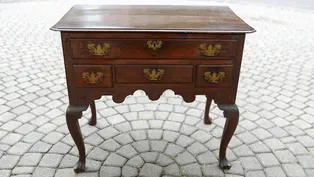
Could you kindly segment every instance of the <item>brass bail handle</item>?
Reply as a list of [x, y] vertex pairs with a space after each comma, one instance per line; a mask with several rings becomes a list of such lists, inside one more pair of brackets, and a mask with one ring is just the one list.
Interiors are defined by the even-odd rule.
[[153, 41], [154, 40], [150, 40], [148, 41], [147, 42], [147, 47], [155, 51], [161, 48], [163, 43], [161, 40]]
[[146, 78], [151, 81], [157, 81], [162, 79], [165, 71], [163, 70], [165, 69], [153, 69], [145, 68], [144, 70], [143, 68], [143, 72]]
[[210, 45], [204, 44], [200, 44], [200, 48], [201, 52], [204, 56], [217, 56], [220, 52], [222, 47], [221, 44], [217, 44], [213, 45], [209, 44]]
[[97, 45], [93, 43], [89, 42], [91, 43], [87, 44], [87, 49], [88, 47], [89, 51], [92, 55], [99, 56], [103, 56], [107, 54], [109, 52], [110, 46], [108, 43], [103, 43], [102, 45], [98, 44]]
[[82, 79], [87, 83], [92, 84], [99, 84], [103, 82], [104, 80], [104, 73], [102, 72], [97, 72], [91, 71], [93, 72], [83, 72], [81, 75]]
[[225, 77], [225, 72], [213, 72], [207, 71], [209, 72], [204, 72], [204, 79], [210, 83], [217, 84], [223, 82], [223, 81]]

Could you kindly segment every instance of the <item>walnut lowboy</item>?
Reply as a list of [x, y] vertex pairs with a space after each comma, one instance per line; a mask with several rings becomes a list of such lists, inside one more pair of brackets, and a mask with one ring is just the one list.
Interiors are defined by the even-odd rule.
[[[62, 43], [69, 100], [70, 104], [66, 112], [66, 120], [69, 131], [79, 151], [79, 160], [74, 172], [81, 172], [85, 170], [86, 157], [83, 139], [78, 121], [84, 111], [90, 106], [92, 114], [89, 124], [96, 125], [96, 111], [94, 100], [98, 99], [103, 95], [111, 95], [114, 102], [121, 103], [127, 95], [133, 94], [138, 89], [144, 90], [151, 100], [157, 100], [166, 89], [170, 89], [183, 97], [184, 101], [191, 102], [195, 100], [195, 95], [206, 95], [207, 99], [205, 109], [204, 124], [212, 124], [209, 115], [209, 109], [213, 99], [227, 119], [221, 140], [219, 152], [219, 166], [224, 169], [229, 169], [231, 165], [226, 157], [226, 149], [238, 124], [239, 112], [235, 103], [245, 37], [246, 33], [251, 33], [256, 31], [233, 13], [231, 9], [225, 6], [113, 6], [82, 5], [72, 7], [51, 30], [61, 31]], [[92, 15], [94, 20], [89, 20]]]

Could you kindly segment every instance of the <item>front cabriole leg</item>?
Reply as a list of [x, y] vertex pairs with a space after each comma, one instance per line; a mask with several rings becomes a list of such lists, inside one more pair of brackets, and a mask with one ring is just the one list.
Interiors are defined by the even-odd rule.
[[96, 110], [95, 101], [92, 101], [90, 105], [91, 111], [91, 117], [88, 124], [92, 126], [96, 125], [97, 121], [96, 114]]
[[226, 119], [225, 126], [224, 128], [220, 146], [219, 155], [219, 164], [220, 168], [225, 169], [230, 169], [231, 167], [231, 165], [229, 161], [227, 160], [226, 155], [226, 150], [229, 143], [235, 131], [238, 124], [239, 116], [239, 112], [238, 107], [234, 104], [218, 104], [218, 108], [223, 111], [224, 116]]
[[66, 111], [66, 118], [67, 126], [72, 137], [78, 149], [79, 153], [79, 160], [74, 170], [76, 172], [74, 173], [84, 172], [85, 170], [85, 164], [86, 160], [85, 153], [85, 147], [82, 136], [80, 127], [78, 121], [82, 116], [82, 112], [86, 110], [88, 107], [88, 105], [69, 105]]

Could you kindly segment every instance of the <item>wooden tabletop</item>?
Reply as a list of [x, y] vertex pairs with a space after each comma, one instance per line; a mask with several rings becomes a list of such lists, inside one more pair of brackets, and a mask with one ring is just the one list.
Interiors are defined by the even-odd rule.
[[255, 30], [241, 19], [227, 6], [187, 6], [155, 5], [75, 5], [62, 17], [60, 21], [51, 28], [51, 30], [60, 31], [129, 31], [133, 32], [137, 31], [158, 32], [194, 32], [217, 33], [248, 33], [255, 32]]

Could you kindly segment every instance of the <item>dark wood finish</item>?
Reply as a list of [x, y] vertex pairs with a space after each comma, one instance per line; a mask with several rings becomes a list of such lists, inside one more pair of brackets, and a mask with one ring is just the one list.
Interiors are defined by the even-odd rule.
[[212, 100], [209, 96], [205, 96], [207, 97], [206, 100], [205, 110], [204, 117], [204, 124], [208, 125], [211, 124], [212, 124], [212, 120], [209, 116], [209, 112]]
[[[149, 38], [145, 40], [139, 39], [105, 39], [101, 40], [89, 39], [71, 39], [72, 57], [75, 59], [85, 59], [83, 58], [91, 59], [89, 58], [106, 59], [111, 58], [115, 59], [120, 58], [124, 59], [132, 57], [135, 58], [147, 59], [148, 58], [160, 58], [171, 59], [175, 58], [180, 59], [186, 58], [197, 59], [197, 58], [204, 59], [210, 59], [214, 57], [218, 57], [217, 59], [221, 59], [220, 57], [226, 57], [235, 56], [236, 54], [237, 40], [227, 40], [221, 39], [217, 40], [200, 40], [169, 39], [157, 39], [163, 43], [160, 48], [156, 50], [151, 49], [147, 45], [147, 41], [157, 41]], [[109, 51], [106, 55], [98, 56], [91, 53], [87, 46], [91, 43], [97, 45], [109, 44], [110, 48]], [[217, 55], [213, 56], [204, 56], [200, 47], [201, 44], [212, 45], [220, 44], [222, 47], [220, 51]]]
[[90, 103], [91, 113], [91, 117], [88, 124], [92, 126], [96, 125], [97, 121], [97, 116], [95, 102], [96, 101], [92, 101], [91, 105]]
[[240, 33], [248, 33], [256, 31], [239, 18], [229, 7], [223, 6], [189, 6], [141, 5], [122, 5], [118, 6], [100, 5], [77, 5], [72, 7], [70, 11], [55, 25], [51, 28], [52, 30], [69, 31], [128, 31], [161, 32], [191, 32], [220, 33], [227, 33], [231, 32]]
[[[126, 96], [132, 94], [139, 89], [144, 90], [151, 100], [157, 100], [166, 89], [172, 89], [176, 94], [181, 95], [186, 102], [191, 102], [195, 100], [195, 95], [206, 95], [207, 99], [205, 108], [204, 123], [210, 125], [209, 111], [212, 100], [224, 111], [224, 115], [227, 119], [222, 137], [219, 154], [221, 168], [228, 170], [231, 166], [226, 157], [226, 150], [236, 128], [239, 117], [239, 111], [235, 104], [242, 58], [245, 34], [256, 31], [234, 14], [230, 8], [222, 6], [201, 6], [93, 6], [75, 6], [51, 29], [61, 31], [61, 35], [63, 50], [68, 93], [70, 103], [66, 115], [67, 125], [77, 147], [79, 151], [79, 162], [75, 172], [85, 171], [85, 149], [78, 121], [82, 114], [90, 104], [92, 115], [89, 124], [96, 125], [96, 110], [94, 100], [98, 99], [103, 95], [112, 95], [113, 102], [122, 103]], [[146, 41], [162, 41], [162, 45], [155, 43], [148, 45]], [[218, 72], [225, 72], [222, 80], [221, 74], [218, 79]], [[147, 68], [154, 72], [142, 71]], [[162, 74], [158, 74], [159, 69], [163, 69]], [[145, 77], [144, 73], [149, 73], [149, 77]], [[201, 47], [201, 43], [206, 45]], [[216, 76], [211, 74], [216, 72]], [[204, 72], [210, 72], [205, 75]]]
[[239, 112], [238, 108], [235, 104], [231, 104], [225, 105], [218, 104], [218, 108], [223, 111], [224, 117], [226, 117], [225, 127], [224, 128], [220, 146], [219, 155], [219, 164], [222, 169], [229, 169], [231, 168], [231, 164], [229, 162], [226, 157], [226, 150], [229, 143], [235, 131], [238, 124], [239, 116]]
[[[131, 83], [135, 84], [140, 83], [169, 83], [173, 84], [180, 83], [190, 83], [192, 82], [193, 72], [193, 66], [191, 65], [161, 65], [155, 64], [157, 65], [115, 65], [115, 71], [116, 83]], [[163, 77], [159, 80], [148, 80], [143, 72], [144, 69], [148, 69], [153, 70], [163, 69], [164, 71]]]

